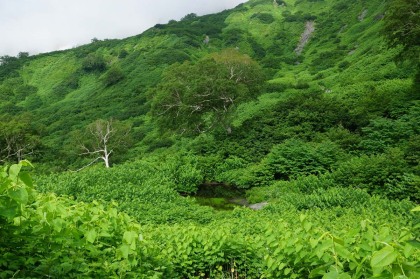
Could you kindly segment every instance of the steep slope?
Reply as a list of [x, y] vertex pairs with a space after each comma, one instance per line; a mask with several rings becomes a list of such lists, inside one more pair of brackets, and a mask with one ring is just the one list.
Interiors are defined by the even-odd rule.
[[[271, 1], [254, 0], [218, 14], [199, 17], [189, 15], [179, 22], [172, 21], [164, 25], [157, 25], [140, 35], [122, 40], [104, 40], [69, 50], [16, 59], [9, 63], [3, 62], [0, 90], [1, 112], [7, 120], [17, 115], [30, 113], [32, 129], [37, 132], [42, 144], [38, 149], [40, 154], [33, 160], [61, 161], [68, 165], [76, 158], [71, 155], [70, 132], [80, 129], [98, 118], [108, 119], [112, 118], [132, 123], [134, 136], [138, 147], [136, 152], [170, 144], [168, 138], [156, 133], [155, 125], [148, 115], [149, 105], [146, 93], [160, 82], [162, 73], [170, 64], [186, 61], [196, 61], [209, 54], [228, 48], [236, 48], [242, 53], [249, 55], [267, 71], [267, 85], [258, 101], [242, 105], [233, 119], [237, 131], [232, 136], [248, 133], [242, 125], [245, 121], [258, 122], [267, 110], [272, 111], [277, 103], [288, 95], [310, 90], [350, 99], [352, 92], [367, 92], [377, 85], [381, 88], [394, 88], [390, 94], [397, 94], [398, 88], [409, 88], [413, 71], [408, 64], [396, 65], [392, 60], [398, 53], [398, 49], [387, 49], [384, 41], [380, 34], [385, 7], [385, 1], [311, 1], [307, 0]], [[350, 129], [357, 130], [369, 123], [368, 116], [363, 123], [343, 124]], [[277, 140], [274, 136], [274, 140], [267, 143], [261, 152], [266, 153]], [[305, 34], [305, 27], [311, 26], [312, 32]], [[264, 138], [273, 137], [270, 133], [263, 133]], [[298, 46], [302, 36], [307, 38]]]
[[[418, 61], [401, 60], [402, 46], [389, 48], [383, 36], [384, 14], [391, 12], [384, 0], [251, 0], [229, 11], [201, 17], [190, 14], [181, 21], [156, 26], [140, 35], [122, 40], [104, 40], [69, 50], [30, 57], [23, 53], [17, 57], [2, 57], [0, 70], [0, 163], [29, 157], [35, 166], [35, 188], [29, 174], [31, 165], [27, 160], [0, 170], [0, 233], [0, 278], [22, 277], [167, 278], [420, 278], [419, 222], [420, 174], [420, 103], [418, 97]], [[113, 119], [114, 128], [123, 133], [111, 158], [112, 168], [90, 164], [95, 157], [85, 159], [78, 154], [87, 152], [76, 148], [91, 136], [108, 134], [110, 128], [98, 119]], [[228, 211], [219, 211], [206, 205], [220, 203], [220, 196], [267, 205], [259, 211], [240, 206]], [[213, 197], [204, 206], [195, 198], [200, 192]], [[188, 124], [208, 128], [188, 132]], [[124, 134], [131, 125], [130, 134]]]

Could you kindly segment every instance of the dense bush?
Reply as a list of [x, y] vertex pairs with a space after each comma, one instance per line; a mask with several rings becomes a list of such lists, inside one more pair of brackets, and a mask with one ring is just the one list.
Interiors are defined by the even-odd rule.
[[[283, 192], [282, 197], [296, 208], [285, 211], [278, 211], [287, 208], [287, 204], [273, 201], [264, 211], [254, 212], [248, 209], [237, 209], [213, 223], [199, 227], [193, 224], [140, 226], [124, 213], [119, 212], [112, 204], [104, 205], [95, 201], [91, 203], [78, 203], [66, 197], [58, 197], [53, 194], [38, 194], [34, 191], [30, 177], [24, 168], [30, 165], [26, 162], [5, 169], [0, 176], [0, 227], [4, 237], [0, 238], [1, 265], [0, 278], [9, 278], [17, 274], [21, 277], [61, 276], [70, 277], [144, 278], [225, 278], [229, 276], [235, 278], [298, 278], [339, 276], [343, 278], [380, 276], [384, 277], [401, 276], [411, 279], [418, 278], [419, 249], [414, 229], [406, 224], [416, 220], [415, 213], [407, 213], [412, 204], [383, 201], [368, 196], [364, 191], [351, 192], [347, 189], [320, 190], [302, 197], [293, 196], [293, 192]], [[311, 207], [311, 211], [298, 211], [306, 206]], [[345, 213], [341, 207], [353, 207]], [[172, 209], [176, 213], [177, 204], [173, 204]], [[363, 219], [369, 216], [376, 218], [369, 220]], [[400, 210], [406, 214], [397, 215]]]
[[[72, 196], [78, 201], [89, 202], [95, 200], [118, 201], [118, 208], [128, 213], [142, 223], [170, 223], [188, 221], [194, 221], [200, 223], [204, 223], [211, 219], [211, 209], [199, 208], [191, 200], [182, 198], [175, 190], [185, 193], [195, 192], [202, 178], [199, 170], [195, 169], [194, 157], [186, 158], [178, 157], [179, 161], [175, 157], [167, 160], [161, 164], [146, 162], [137, 162], [113, 167], [111, 171], [98, 167], [75, 173], [66, 173], [55, 175], [39, 177], [38, 182], [39, 188], [44, 192], [52, 191], [58, 194]], [[170, 210], [176, 204], [177, 210]]]
[[105, 59], [100, 55], [95, 53], [91, 53], [83, 60], [82, 65], [82, 69], [87, 72], [102, 72], [105, 70], [107, 65]]
[[172, 187], [180, 193], [189, 194], [197, 192], [199, 185], [203, 183], [203, 176], [200, 171], [197, 167], [198, 162], [198, 158], [194, 156], [186, 154], [177, 154], [168, 158], [165, 161], [160, 167], [163, 174], [173, 186]]
[[339, 159], [343, 157], [340, 148], [331, 142], [323, 142], [318, 144], [312, 143], [306, 143], [300, 140], [291, 139], [284, 142], [284, 143], [274, 146], [270, 152], [262, 162], [263, 165], [270, 170], [276, 180], [286, 180], [300, 176], [315, 174], [315, 175], [324, 173], [332, 169]]
[[29, 278], [49, 276], [50, 277], [78, 277], [83, 276], [96, 277], [127, 277], [142, 276], [147, 279], [154, 274], [160, 274], [146, 268], [154, 261], [150, 254], [145, 256], [146, 247], [141, 242], [140, 226], [132, 221], [128, 215], [118, 212], [113, 205], [104, 206], [96, 202], [90, 203], [77, 203], [65, 197], [58, 197], [53, 194], [38, 194], [34, 191], [31, 178], [23, 168], [29, 165], [26, 161], [5, 169], [0, 175], [0, 209], [0, 226], [2, 233], [0, 240], [0, 251], [2, 255], [0, 262], [0, 278], [9, 278], [15, 276]]
[[251, 19], [255, 18], [259, 20], [261, 22], [265, 24], [269, 24], [275, 21], [274, 17], [271, 14], [267, 13], [258, 13], [251, 16]]
[[420, 189], [419, 178], [409, 173], [407, 164], [403, 157], [403, 153], [398, 149], [390, 149], [384, 154], [368, 156], [364, 155], [360, 157], [352, 158], [351, 160], [340, 165], [332, 174], [333, 179], [340, 185], [344, 187], [350, 187], [364, 189], [373, 194], [383, 195], [393, 199], [402, 199], [409, 198], [417, 202], [420, 195]]
[[116, 84], [122, 80], [124, 79], [124, 74], [121, 69], [121, 68], [117, 66], [113, 66], [107, 71], [103, 77], [103, 81], [105, 86], [108, 87]]
[[190, 60], [190, 58], [188, 54], [183, 51], [176, 50], [170, 49], [164, 49], [156, 52], [146, 57], [146, 63], [150, 66], [156, 67], [158, 65], [165, 64], [169, 65], [173, 64], [177, 62], [182, 63], [182, 62]]
[[[399, 14], [387, 11], [385, 1], [335, 1], [299, 0], [273, 9], [273, 1], [253, 0], [242, 4], [236, 9], [202, 17], [191, 15], [181, 21], [157, 25], [140, 35], [122, 40], [104, 40], [69, 50], [38, 55], [0, 58], [0, 150], [1, 160], [18, 160], [20, 156], [9, 156], [9, 142], [18, 143], [15, 155], [24, 147], [31, 157], [44, 164], [36, 170], [51, 175], [39, 175], [36, 181], [43, 194], [36, 194], [27, 172], [28, 162], [7, 167], [0, 174], [0, 278], [70, 277], [111, 278], [419, 278], [418, 211], [410, 212], [420, 197], [420, 141], [417, 61], [396, 61], [404, 46], [387, 48], [381, 33], [381, 15]], [[68, 141], [69, 133], [96, 119], [107, 117], [132, 123], [135, 143], [127, 153], [116, 154], [119, 162], [107, 170], [95, 165], [78, 172], [52, 173], [73, 168], [80, 163], [78, 154]], [[202, 184], [236, 189], [239, 194], [247, 189], [248, 203], [269, 201], [262, 210], [254, 211], [244, 207], [222, 212], [198, 204], [192, 196]], [[305, 56], [297, 56], [294, 50], [303, 31], [305, 21], [316, 20], [315, 31], [305, 49]], [[162, 105], [183, 107], [165, 119], [167, 131], [159, 130], [155, 122], [165, 110], [149, 113], [157, 97]], [[246, 75], [246, 83], [240, 74], [252, 62], [246, 54], [266, 69]], [[184, 132], [189, 122], [202, 133], [196, 137]], [[163, 73], [167, 65], [184, 62], [184, 67], [172, 66], [172, 72]], [[367, 9], [370, 16], [363, 20], [357, 18]], [[185, 94], [168, 103], [164, 102], [176, 97], [182, 88]], [[198, 122], [194, 122], [196, 110], [202, 110]], [[238, 70], [235, 56], [245, 67]], [[181, 113], [185, 122], [173, 121]], [[236, 48], [221, 53], [224, 47]]]

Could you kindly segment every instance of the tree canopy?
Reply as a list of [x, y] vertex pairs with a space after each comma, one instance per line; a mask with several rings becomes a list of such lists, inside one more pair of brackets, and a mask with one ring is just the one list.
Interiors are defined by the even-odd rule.
[[392, 0], [388, 8], [385, 18], [385, 22], [384, 33], [391, 47], [395, 47], [401, 44], [404, 48], [403, 54], [407, 54], [416, 55], [416, 50], [418, 50], [420, 43], [420, 0]]
[[164, 72], [162, 80], [155, 90], [150, 91], [153, 97], [152, 104], [152, 114], [156, 116], [161, 127], [182, 132], [203, 132], [221, 126], [229, 131], [228, 117], [236, 105], [257, 96], [259, 92], [259, 87], [263, 81], [263, 72], [257, 63], [247, 56], [234, 49], [229, 49], [218, 53], [212, 54], [196, 63], [188, 62], [173, 65]]

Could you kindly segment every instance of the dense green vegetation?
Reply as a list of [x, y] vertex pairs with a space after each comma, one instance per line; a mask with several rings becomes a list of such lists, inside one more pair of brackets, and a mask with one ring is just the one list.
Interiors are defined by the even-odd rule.
[[[18, 57], [0, 57], [0, 162], [5, 165], [0, 177], [0, 278], [232, 278], [420, 278], [420, 126], [418, 1], [407, 0], [371, 1], [321, 0], [251, 0], [231, 10], [201, 17], [189, 13], [182, 20], [157, 25], [140, 35], [122, 40], [95, 40], [90, 44], [69, 50], [30, 56], [23, 51]], [[195, 194], [212, 185], [219, 196], [230, 194], [229, 198], [246, 198], [249, 203], [269, 202], [263, 209], [255, 211], [243, 206], [231, 206], [233, 210], [216, 210], [196, 200]]]

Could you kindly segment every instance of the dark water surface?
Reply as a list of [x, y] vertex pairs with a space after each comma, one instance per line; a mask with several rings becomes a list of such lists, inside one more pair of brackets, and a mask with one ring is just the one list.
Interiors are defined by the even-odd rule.
[[218, 210], [232, 210], [236, 207], [241, 206], [247, 206], [248, 204], [245, 198], [245, 191], [234, 187], [229, 185], [216, 183], [209, 183], [200, 185], [199, 189], [195, 195], [193, 195], [198, 204], [205, 206], [210, 206]]

